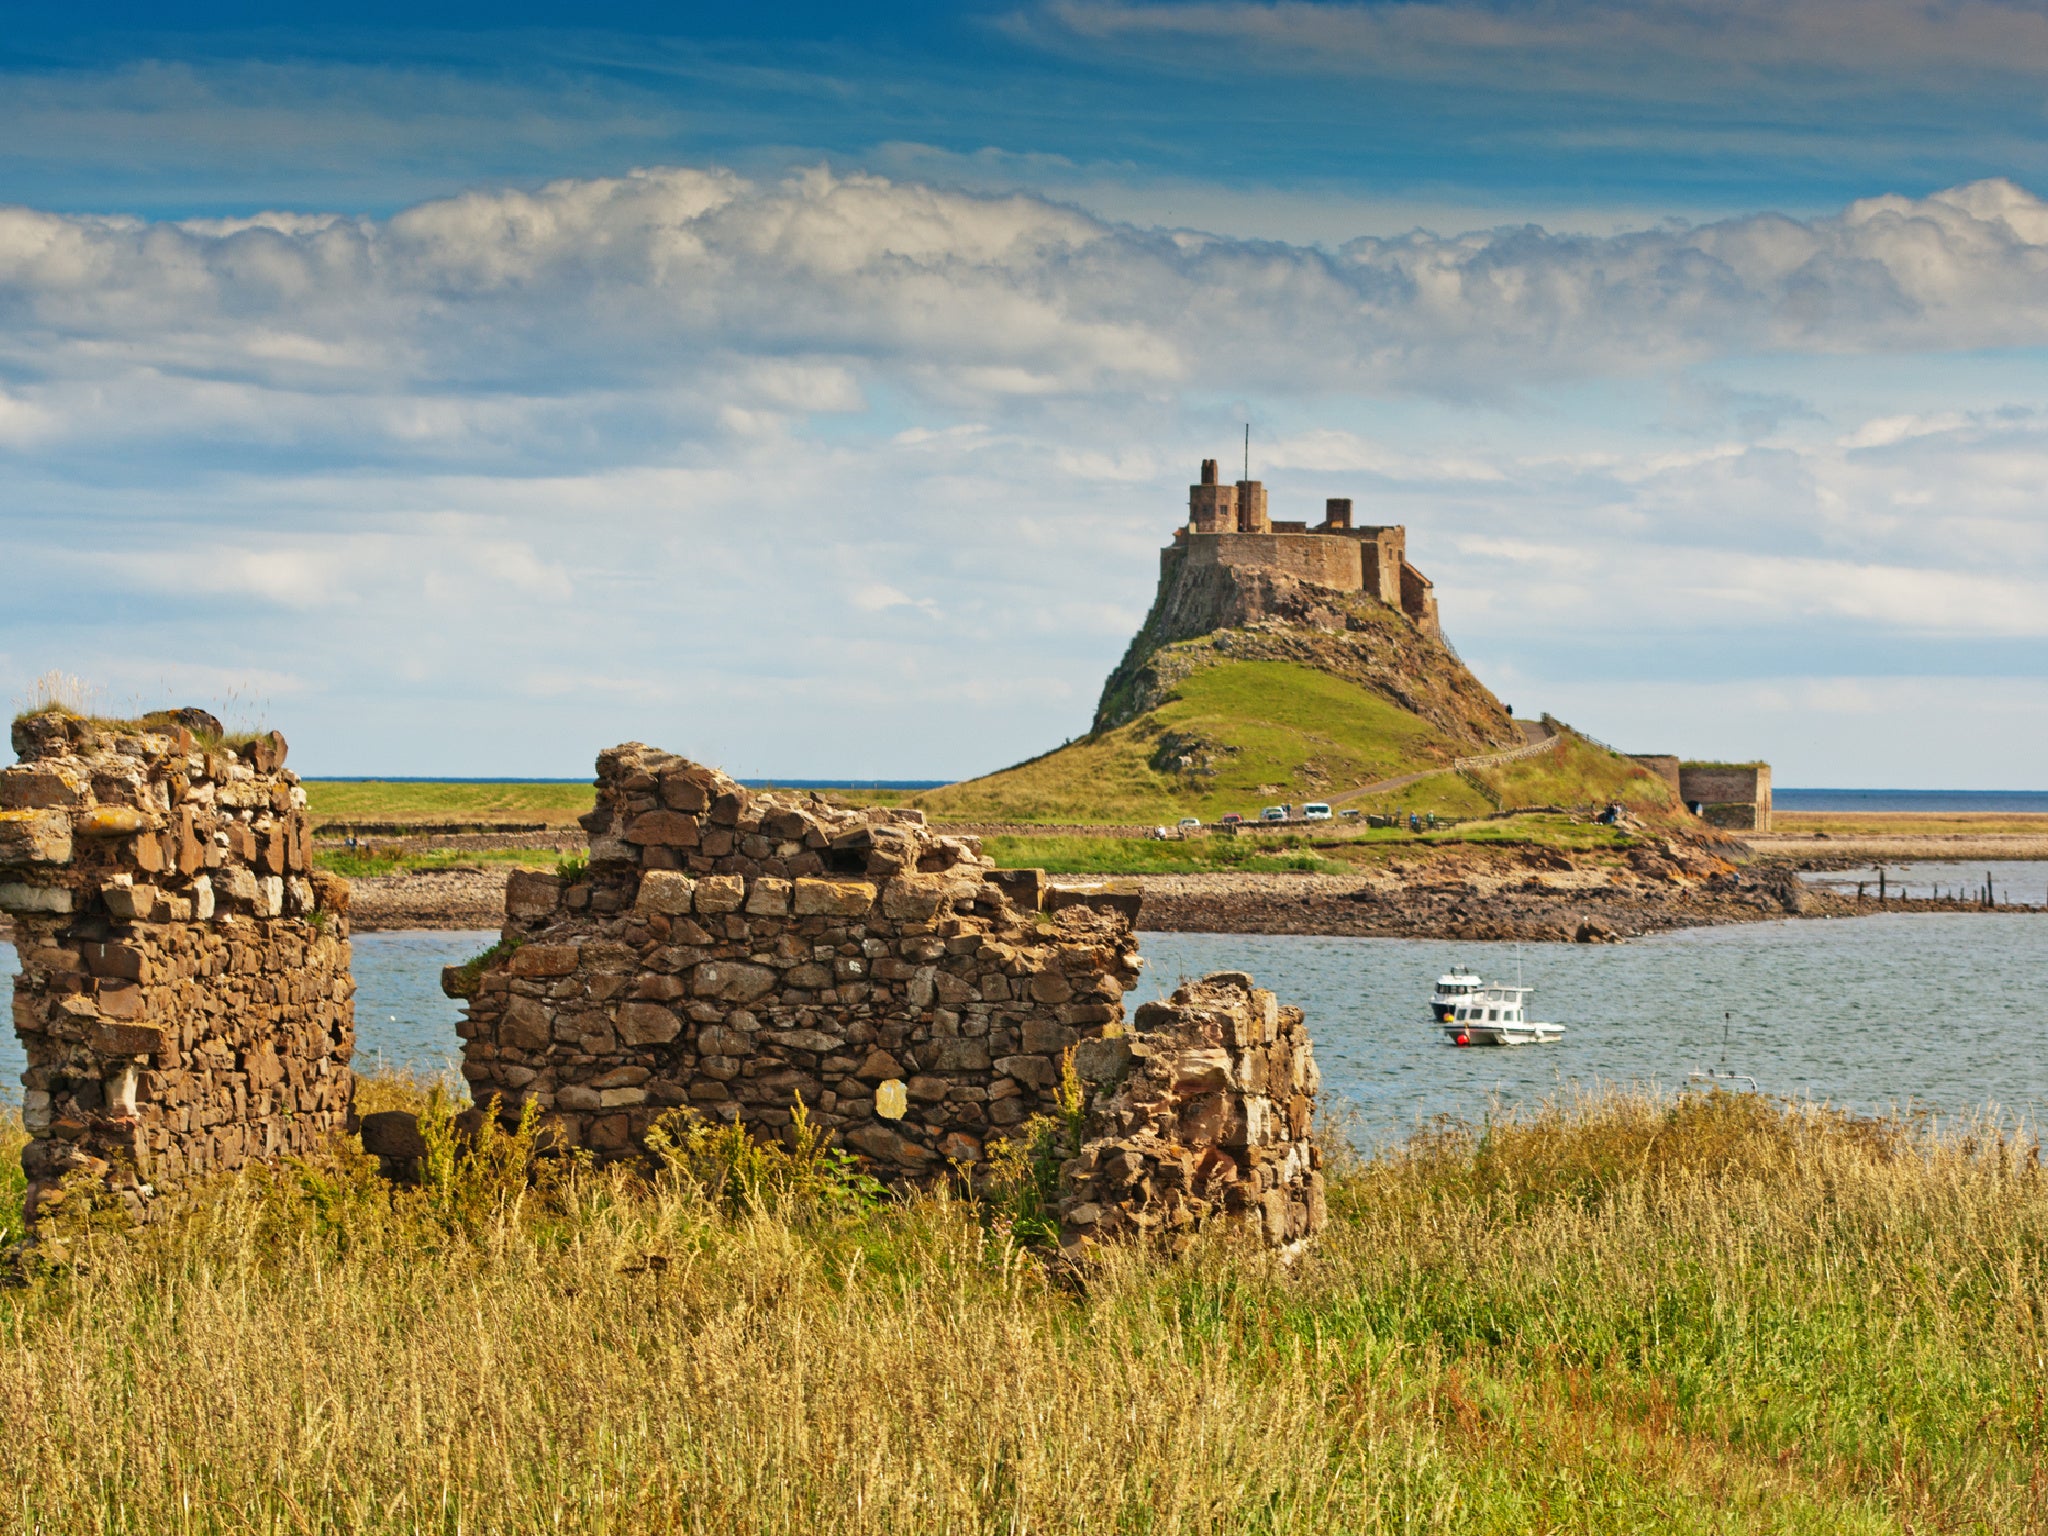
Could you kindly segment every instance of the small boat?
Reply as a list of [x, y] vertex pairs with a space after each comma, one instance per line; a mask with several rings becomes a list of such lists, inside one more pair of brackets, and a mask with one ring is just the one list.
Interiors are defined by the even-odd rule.
[[1432, 1015], [1438, 1023], [1449, 1023], [1456, 1007], [1481, 989], [1483, 982], [1479, 976], [1455, 966], [1452, 971], [1439, 978], [1431, 1000]]
[[1461, 1000], [1452, 1010], [1452, 1018], [1442, 1024], [1447, 1040], [1455, 1046], [1507, 1046], [1553, 1043], [1561, 1039], [1565, 1028], [1556, 1024], [1526, 1020], [1525, 997], [1536, 989], [1524, 986], [1490, 985], [1482, 987], [1468, 999]]

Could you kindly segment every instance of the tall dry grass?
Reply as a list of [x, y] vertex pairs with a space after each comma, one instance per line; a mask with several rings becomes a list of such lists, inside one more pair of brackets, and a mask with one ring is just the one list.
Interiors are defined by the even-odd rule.
[[1000, 1217], [945, 1198], [868, 1206], [835, 1171], [708, 1137], [678, 1145], [659, 1177], [533, 1167], [518, 1137], [469, 1162], [442, 1154], [419, 1190], [391, 1191], [358, 1156], [230, 1182], [185, 1218], [138, 1235], [82, 1232], [67, 1257], [0, 1295], [0, 1485], [8, 1521], [34, 1531], [845, 1531], [849, 1532], [2020, 1531], [2045, 1528], [2043, 1314], [2048, 1192], [2036, 1163], [1999, 1137], [1948, 1135], [1727, 1097], [1681, 1104], [1610, 1095], [1476, 1131], [1442, 1130], [1337, 1173], [1332, 1229], [1292, 1270], [1215, 1238], [1179, 1264], [1119, 1253], [1074, 1285], [1010, 1241]]

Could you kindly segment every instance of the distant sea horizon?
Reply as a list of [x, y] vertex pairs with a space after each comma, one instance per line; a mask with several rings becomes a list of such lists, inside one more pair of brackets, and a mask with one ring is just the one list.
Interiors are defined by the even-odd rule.
[[1772, 787], [1773, 810], [1789, 812], [1883, 812], [1933, 814], [2000, 813], [2007, 814], [2048, 814], [2048, 790], [1963, 790], [1820, 788]]
[[[2048, 790], [1971, 790], [1801, 787], [1773, 787], [1773, 808], [1790, 812], [1882, 812], [1936, 814], [1990, 813], [2048, 815]], [[958, 781], [854, 778], [744, 778], [738, 781], [749, 788], [915, 791], [937, 789]], [[345, 783], [554, 784], [586, 784], [589, 779], [486, 776], [392, 776], [386, 775], [330, 776], [312, 775], [307, 782]]]

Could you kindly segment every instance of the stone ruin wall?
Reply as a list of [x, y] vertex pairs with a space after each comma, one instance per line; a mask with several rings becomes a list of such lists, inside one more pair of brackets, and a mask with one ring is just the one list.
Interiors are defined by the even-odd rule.
[[[1062, 1206], [1070, 1239], [1188, 1231], [1213, 1215], [1249, 1215], [1269, 1242], [1294, 1243], [1320, 1223], [1320, 1181], [1308, 1123], [1316, 1082], [1299, 1015], [1231, 978], [1140, 1010], [1135, 1032], [1126, 1024], [1122, 997], [1136, 985], [1135, 896], [1048, 890], [1039, 871], [997, 871], [973, 838], [939, 835], [914, 812], [838, 810], [816, 797], [751, 792], [714, 770], [637, 743], [600, 754], [588, 869], [573, 878], [523, 873], [508, 884], [505, 941], [478, 977], [450, 968], [447, 989], [468, 997], [463, 1068], [474, 1099], [509, 1123], [531, 1104], [555, 1143], [626, 1157], [660, 1117], [684, 1108], [773, 1138], [790, 1123], [795, 1104], [894, 1184], [921, 1184], [956, 1169], [976, 1184], [987, 1174], [990, 1145], [1038, 1115], [1055, 1115], [1067, 1066], [1088, 1098], [1090, 1174]], [[1144, 1167], [1126, 1179], [1126, 1152]]]
[[1075, 1052], [1083, 1076], [1101, 1086], [1088, 1105], [1083, 1146], [1061, 1169], [1061, 1241], [1070, 1250], [1108, 1239], [1150, 1236], [1182, 1248], [1197, 1228], [1218, 1215], [1247, 1218], [1270, 1247], [1293, 1248], [1313, 1236], [1326, 1221], [1324, 1181], [1311, 1123], [1320, 1079], [1301, 1010], [1284, 1006], [1243, 972], [1220, 972], [1181, 986], [1166, 1000], [1139, 1007], [1133, 1033], [1091, 1041]]
[[719, 772], [636, 743], [601, 754], [587, 872], [574, 880], [523, 874], [508, 884], [506, 939], [518, 945], [486, 968], [469, 1003], [462, 1070], [479, 1105], [495, 1097], [507, 1121], [532, 1101], [562, 1141], [612, 1155], [631, 1151], [663, 1112], [686, 1106], [772, 1136], [789, 1123], [797, 1096], [814, 1119], [893, 1178], [983, 1162], [988, 1137], [1053, 1109], [1064, 1051], [1123, 1022], [1122, 995], [1137, 983], [1132, 898], [1044, 911], [1041, 884], [1031, 875], [1000, 877], [972, 839], [936, 835], [916, 813], [836, 810], [817, 798], [751, 793]]
[[68, 1176], [88, 1174], [139, 1219], [195, 1178], [281, 1155], [310, 1153], [347, 1126], [352, 1090], [353, 1010], [345, 883], [312, 873], [304, 791], [284, 765], [287, 745], [277, 733], [227, 749], [210, 717], [193, 710], [115, 726], [54, 712], [25, 717], [12, 727], [17, 764], [0, 771], [0, 910], [11, 916], [19, 958], [12, 1017], [28, 1058], [23, 1097], [30, 1219], [61, 1206]]

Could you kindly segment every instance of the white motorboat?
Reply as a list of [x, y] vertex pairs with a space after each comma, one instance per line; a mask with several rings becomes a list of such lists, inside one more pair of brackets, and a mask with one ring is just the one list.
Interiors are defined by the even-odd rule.
[[1507, 1046], [1553, 1043], [1562, 1038], [1564, 1027], [1551, 1023], [1527, 1020], [1525, 998], [1536, 989], [1524, 986], [1486, 985], [1454, 1006], [1451, 1018], [1442, 1024], [1447, 1040], [1455, 1046]]
[[1431, 1000], [1432, 1015], [1438, 1023], [1448, 1023], [1458, 1005], [1479, 992], [1484, 984], [1481, 978], [1459, 966], [1439, 978]]

